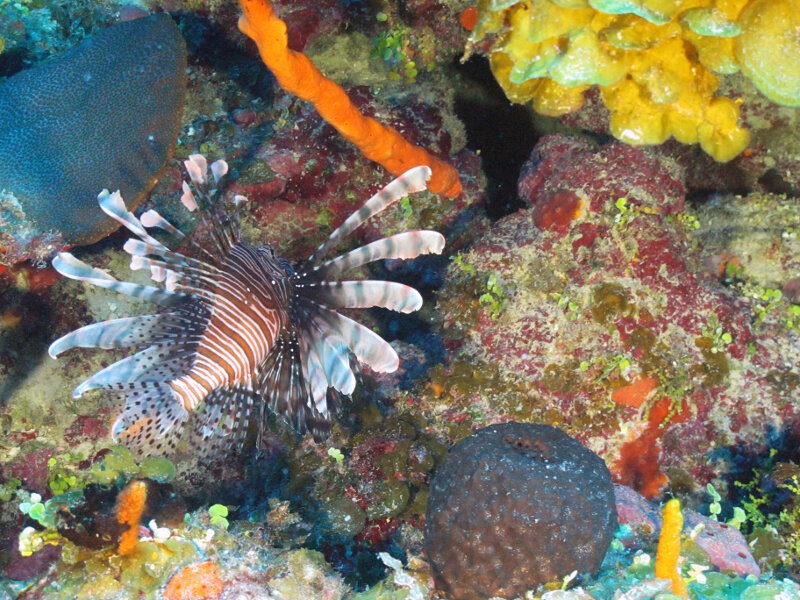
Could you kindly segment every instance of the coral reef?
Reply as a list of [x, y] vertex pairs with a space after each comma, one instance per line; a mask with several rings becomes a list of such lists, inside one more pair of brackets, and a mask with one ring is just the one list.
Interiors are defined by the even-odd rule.
[[[554, 136], [541, 139], [520, 179], [520, 191], [535, 206], [500, 220], [482, 240], [452, 265], [440, 299], [445, 339], [459, 361], [472, 362], [472, 370], [496, 370], [500, 395], [474, 377], [461, 391], [452, 378], [444, 378], [444, 393], [429, 388], [421, 394], [423, 410], [437, 421], [440, 430], [463, 436], [452, 424], [457, 419], [473, 426], [509, 419], [543, 422], [560, 426], [607, 459], [617, 479], [655, 496], [671, 477], [687, 473], [693, 481], [704, 484], [717, 472], [729, 468], [742, 448], [761, 453], [783, 427], [791, 431], [799, 416], [786, 384], [798, 359], [797, 330], [793, 316], [797, 309], [781, 295], [763, 289], [759, 296], [744, 281], [731, 289], [714, 270], [711, 277], [698, 250], [697, 219], [686, 207], [683, 170], [672, 160], [615, 142], [598, 148], [583, 139]], [[536, 220], [566, 194], [576, 195], [582, 207], [579, 213], [568, 211], [556, 220]], [[776, 241], [785, 229], [775, 228]], [[657, 385], [639, 383], [653, 378]]]
[[542, 425], [507, 423], [481, 429], [455, 446], [432, 481], [425, 526], [425, 551], [431, 562], [437, 583], [455, 600], [491, 597], [516, 597], [535, 586], [558, 580], [574, 571], [597, 573], [618, 523], [610, 474], [602, 460], [558, 429]]
[[[73, 385], [124, 356], [75, 351], [62, 361], [45, 360], [49, 342], [83, 325], [140, 313], [145, 308], [111, 292], [65, 281], [45, 261], [69, 241], [60, 229], [37, 230], [14, 189], [0, 192], [0, 597], [70, 599], [187, 597], [421, 600], [448, 593], [425, 553], [425, 511], [451, 446], [490, 424], [513, 421], [556, 425], [604, 458], [615, 480], [614, 499], [620, 523], [598, 571], [520, 590], [520, 596], [546, 599], [673, 598], [670, 581], [656, 578], [657, 542], [679, 534], [660, 532], [665, 496], [680, 499], [684, 521], [671, 574], [685, 582], [689, 598], [800, 598], [800, 496], [798, 391], [800, 141], [797, 90], [796, 36], [784, 35], [799, 15], [796, 0], [641, 1], [573, 0], [275, 0], [270, 3], [285, 25], [285, 48], [306, 55], [326, 78], [339, 84], [359, 113], [399, 132], [406, 141], [455, 166], [463, 191], [450, 200], [423, 191], [415, 202], [399, 202], [359, 231], [353, 247], [408, 229], [435, 229], [444, 233], [452, 256], [380, 263], [359, 276], [385, 278], [419, 288], [426, 305], [414, 316], [359, 310], [356, 318], [389, 341], [401, 361], [396, 373], [359, 376], [357, 390], [326, 443], [313, 444], [270, 419], [260, 443], [208, 462], [193, 454], [140, 460], [109, 435], [121, 402], [95, 394], [71, 399]], [[178, 137], [165, 171], [134, 213], [155, 209], [186, 232], [203, 238], [209, 229], [184, 217], [174, 198], [181, 186], [181, 161], [198, 152], [228, 161], [232, 182], [221, 191], [251, 199], [241, 212], [242, 238], [254, 247], [268, 244], [290, 260], [303, 259], [389, 177], [304, 101], [283, 89], [239, 27], [239, 0], [137, 0], [134, 7], [115, 0], [0, 0], [0, 82], [48, 57], [56, 57], [116, 22], [168, 11], [188, 48]], [[496, 73], [513, 68], [500, 56], [506, 46], [520, 56], [538, 47], [543, 75], [505, 89], [539, 95], [533, 106], [549, 114], [582, 106], [557, 118], [534, 114], [525, 106], [510, 106], [482, 58], [455, 64], [473, 30], [472, 50], [489, 56]], [[80, 259], [144, 286], [148, 272], [131, 273], [115, 237], [75, 251]], [[609, 124], [637, 135], [674, 138], [644, 149], [608, 142]], [[94, 203], [96, 188], [79, 208], [65, 207], [80, 225], [104, 218]], [[699, 143], [720, 157], [742, 143], [749, 133], [747, 148], [726, 163], [717, 162]], [[128, 495], [141, 508], [119, 522], [116, 510]], [[159, 232], [158, 240], [192, 256], [191, 245]], [[553, 17], [539, 30], [521, 12]], [[518, 167], [541, 137], [514, 191]], [[530, 34], [553, 34], [546, 40], [522, 39], [522, 24]], [[110, 86], [92, 100], [117, 98]], [[567, 87], [581, 77], [598, 80]]]
[[[95, 208], [94, 199], [99, 191], [113, 184], [119, 187], [135, 207], [152, 187], [171, 153], [177, 137], [185, 85], [186, 53], [181, 33], [168, 15], [160, 14], [106, 28], [58, 58], [15, 75], [0, 86], [0, 225], [4, 230], [0, 240], [8, 249], [0, 258], [3, 263], [55, 252], [58, 244], [87, 244], [103, 237], [115, 229]], [[48, 250], [40, 250], [44, 239]]]
[[739, 124], [739, 105], [734, 99], [716, 95], [720, 77], [742, 70], [774, 102], [795, 106], [800, 100], [798, 65], [782, 59], [774, 44], [790, 53], [798, 51], [796, 36], [791, 34], [799, 11], [795, 0], [773, 3], [765, 1], [701, 2], [561, 2], [542, 0], [504, 2], [481, 0], [479, 19], [469, 43], [489, 55], [494, 74], [512, 102], [531, 102], [538, 113], [555, 116], [577, 111], [584, 103], [584, 93], [592, 86], [599, 86], [603, 103], [610, 109], [609, 128], [614, 137], [633, 145], [660, 144], [672, 137], [684, 144], [697, 144], [719, 162], [729, 161], [744, 150], [751, 136]]

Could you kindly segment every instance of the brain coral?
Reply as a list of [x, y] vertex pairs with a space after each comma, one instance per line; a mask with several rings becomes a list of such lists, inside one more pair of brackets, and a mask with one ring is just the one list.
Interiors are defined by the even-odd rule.
[[579, 572], [596, 572], [610, 544], [617, 522], [613, 485], [609, 471], [599, 457], [557, 428], [544, 425], [506, 423], [481, 429], [455, 446], [431, 484], [425, 526], [425, 550], [431, 561], [436, 580], [455, 600], [494, 597], [516, 597], [541, 584], [559, 579], [575, 570]]
[[103, 188], [119, 189], [135, 206], [151, 188], [169, 156], [177, 138], [185, 89], [186, 49], [180, 31], [168, 14], [158, 14], [109, 27], [57, 58], [13, 76], [0, 89], [0, 188], [3, 192], [0, 225], [5, 214], [14, 214], [14, 231], [27, 230], [29, 239], [55, 229], [67, 244], [88, 244], [110, 233], [119, 225], [98, 210], [96, 196]]
[[599, 86], [603, 102], [611, 112], [609, 127], [613, 136], [632, 145], [659, 144], [672, 137], [686, 144], [699, 143], [703, 150], [722, 163], [739, 154], [748, 145], [749, 133], [738, 124], [739, 106], [733, 99], [715, 96], [719, 75], [731, 74], [741, 69], [773, 101], [784, 104], [800, 103], [800, 65], [784, 57], [797, 55], [800, 38], [796, 33], [800, 10], [799, 0], [615, 0], [479, 0], [480, 18], [469, 43], [488, 53], [494, 74], [512, 102], [530, 102], [538, 112], [556, 117], [579, 109], [583, 103], [583, 92], [592, 86]]

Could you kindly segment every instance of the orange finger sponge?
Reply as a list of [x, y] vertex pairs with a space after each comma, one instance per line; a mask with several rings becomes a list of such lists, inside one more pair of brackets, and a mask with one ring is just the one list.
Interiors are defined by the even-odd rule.
[[687, 597], [687, 589], [684, 581], [680, 574], [678, 563], [680, 555], [680, 537], [683, 525], [683, 519], [680, 506], [680, 502], [676, 499], [671, 499], [665, 504], [663, 512], [663, 521], [658, 544], [655, 567], [655, 578], [669, 579], [672, 583], [672, 593], [681, 597]]
[[141, 481], [133, 481], [122, 490], [117, 498], [116, 509], [116, 517], [118, 522], [129, 527], [121, 534], [118, 546], [118, 554], [123, 555], [128, 555], [134, 552], [138, 543], [139, 523], [145, 506], [147, 489], [145, 483]]
[[454, 197], [462, 191], [458, 173], [452, 166], [430, 155], [427, 151], [406, 141], [397, 131], [361, 114], [342, 88], [324, 76], [304, 54], [289, 50], [286, 25], [275, 13], [268, 0], [239, 0], [244, 14], [239, 19], [239, 30], [255, 41], [262, 59], [284, 89], [302, 99], [312, 103], [321, 116], [357, 147], [368, 158], [379, 163], [394, 175], [399, 175], [415, 166], [428, 165], [433, 173], [427, 187], [432, 192]]

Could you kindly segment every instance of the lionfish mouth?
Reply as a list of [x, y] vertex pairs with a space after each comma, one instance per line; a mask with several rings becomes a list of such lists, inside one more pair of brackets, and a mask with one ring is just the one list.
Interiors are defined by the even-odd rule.
[[[101, 209], [136, 235], [124, 244], [134, 270], [148, 268], [159, 287], [120, 281], [66, 253], [59, 253], [52, 264], [62, 275], [159, 305], [158, 313], [93, 323], [53, 341], [48, 353], [54, 358], [73, 347], [130, 348], [138, 351], [94, 374], [75, 389], [75, 397], [95, 388], [122, 395], [126, 404], [111, 429], [114, 439], [145, 455], [173, 451], [184, 438], [207, 455], [243, 443], [252, 421], [257, 421], [259, 436], [264, 432], [268, 410], [289, 422], [300, 434], [310, 430], [317, 441], [325, 438], [330, 430], [332, 416], [339, 408], [339, 395], [350, 395], [356, 386], [353, 357], [377, 372], [393, 372], [398, 366], [398, 356], [390, 344], [366, 327], [339, 313], [337, 309], [379, 307], [406, 313], [420, 309], [423, 299], [415, 289], [392, 281], [341, 281], [337, 278], [346, 271], [380, 259], [408, 259], [443, 250], [445, 238], [435, 231], [409, 231], [376, 241], [326, 261], [331, 251], [363, 222], [409, 194], [424, 190], [431, 171], [426, 165], [412, 168], [382, 189], [342, 223], [306, 261], [293, 267], [266, 246], [256, 248], [240, 241], [238, 208], [245, 198], [237, 195], [230, 207], [222, 199], [218, 184], [229, 168], [222, 159], [209, 166], [202, 155], [192, 155], [184, 162], [192, 184], [184, 181], [181, 202], [190, 211], [196, 211], [208, 235], [193, 241], [152, 209], [137, 218], [128, 211], [120, 194], [104, 190], [97, 196]], [[156, 228], [190, 243], [192, 257], [171, 250], [147, 231]]]

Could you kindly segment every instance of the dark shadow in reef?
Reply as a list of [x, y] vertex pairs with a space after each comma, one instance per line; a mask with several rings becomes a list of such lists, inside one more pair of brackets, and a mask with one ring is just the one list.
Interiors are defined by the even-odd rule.
[[[800, 500], [786, 485], [800, 470], [800, 418], [783, 425], [781, 429], [769, 428], [766, 438], [767, 449], [758, 453], [741, 445], [720, 448], [713, 454], [712, 459], [727, 463], [729, 467], [724, 477], [728, 490], [727, 496], [722, 499], [722, 511], [719, 517], [720, 521], [725, 522], [732, 517], [734, 507], [743, 507], [746, 503], [755, 501], [753, 508], [765, 517], [767, 523], [780, 521], [778, 515], [784, 510], [791, 512]], [[787, 576], [797, 578], [800, 574], [800, 565], [775, 564], [774, 576], [778, 578]], [[791, 402], [796, 392], [797, 381], [793, 379], [792, 384], [787, 390], [787, 401]], [[746, 534], [751, 532], [752, 524], [748, 516], [741, 530]], [[709, 495], [705, 508], [712, 502]]]
[[456, 114], [466, 127], [468, 148], [480, 153], [483, 169], [488, 179], [488, 198], [487, 209], [490, 217], [495, 219], [511, 213], [524, 206], [517, 195], [517, 183], [521, 167], [528, 157], [539, 136], [534, 127], [528, 107], [510, 102], [496, 81], [485, 58], [474, 56], [463, 64], [457, 63], [456, 72], [463, 82], [456, 97], [455, 108]]
[[[273, 102], [276, 81], [270, 70], [265, 66], [256, 53], [255, 47], [248, 38], [245, 45], [239, 44], [205, 17], [194, 13], [178, 13], [173, 15], [186, 41], [189, 64], [207, 66], [222, 77], [234, 82], [243, 90], [263, 101], [263, 108], [268, 108]], [[238, 130], [241, 141], [237, 150], [240, 162], [244, 159], [244, 164], [255, 159], [255, 152], [274, 135], [270, 122]], [[206, 117], [200, 114], [193, 124], [197, 135], [191, 141], [198, 147], [205, 141], [213, 139], [215, 134], [223, 127], [234, 127], [231, 114], [219, 117]], [[240, 99], [236, 95], [225, 99], [225, 107], [231, 112], [239, 108]], [[234, 8], [238, 16], [238, 4]]]
[[14, 287], [10, 287], [4, 290], [0, 288], [0, 311], [14, 311], [19, 321], [15, 326], [3, 328], [0, 332], [0, 364], [5, 372], [5, 380], [0, 386], [0, 406], [5, 406], [14, 393], [40, 361], [48, 359], [46, 354], [47, 348], [53, 337], [51, 317], [52, 309], [44, 297], [35, 293], [22, 291]]

